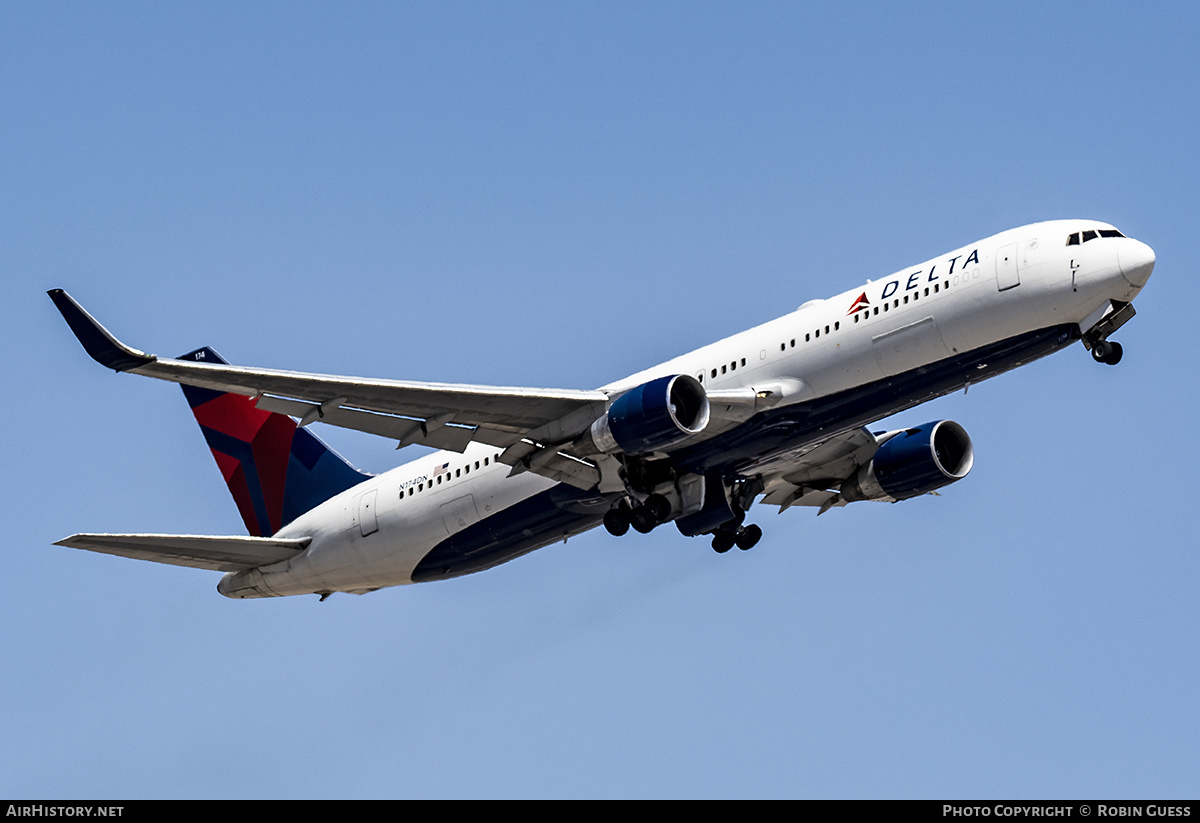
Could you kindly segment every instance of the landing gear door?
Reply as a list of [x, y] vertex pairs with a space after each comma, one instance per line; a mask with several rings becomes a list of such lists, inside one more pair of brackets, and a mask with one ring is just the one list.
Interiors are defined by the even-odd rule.
[[996, 275], [998, 291], [1003, 291], [1016, 287], [1020, 284], [1017, 257], [1017, 243], [1011, 243], [1000, 248], [997, 253], [996, 260]]

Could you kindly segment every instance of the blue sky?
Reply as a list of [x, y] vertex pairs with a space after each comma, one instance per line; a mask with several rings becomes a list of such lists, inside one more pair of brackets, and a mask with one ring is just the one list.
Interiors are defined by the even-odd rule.
[[[1184, 273], [1198, 190], [1197, 12], [1191, 4], [449, 3], [7, 3], [0, 7], [0, 335], [5, 384], [5, 598], [0, 603], [0, 795], [40, 797], [1191, 797], [1200, 774], [1198, 553], [1190, 507], [1197, 394]], [[169, 356], [208, 344], [240, 364], [424, 380], [588, 389], [999, 230], [1062, 216], [1105, 219], [1156, 248], [1159, 266], [1125, 330], [1122, 365], [1101, 368], [1079, 347], [901, 416], [902, 424], [951, 417], [967, 427], [977, 447], [972, 476], [935, 497], [828, 512], [755, 510], [767, 536], [753, 551], [722, 556], [668, 528], [619, 540], [595, 532], [471, 578], [353, 596], [234, 602], [215, 594], [218, 575], [51, 547], [76, 531], [239, 533], [240, 521], [177, 387], [105, 371], [85, 356], [43, 292], [63, 286], [131, 345]], [[381, 472], [412, 456], [366, 435], [320, 432], [362, 468]]]

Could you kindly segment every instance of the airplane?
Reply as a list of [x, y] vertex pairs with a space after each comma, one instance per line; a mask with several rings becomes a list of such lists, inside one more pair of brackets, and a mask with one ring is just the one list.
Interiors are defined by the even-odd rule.
[[[745, 519], [753, 504], [815, 507], [820, 513], [858, 501], [895, 502], [934, 492], [967, 476], [974, 462], [974, 446], [962, 425], [945, 419], [899, 430], [871, 432], [870, 424], [1082, 342], [1097, 362], [1115, 366], [1124, 352], [1110, 336], [1136, 314], [1132, 304], [1156, 265], [1153, 249], [1104, 222], [1060, 219], [1004, 231], [826, 299], [808, 301], [793, 312], [592, 391], [445, 384], [321, 375], [231, 365], [207, 346], [170, 360], [124, 345], [60, 288], [47, 292], [88, 354], [107, 368], [179, 383], [243, 518], [249, 535], [74, 534], [55, 545], [224, 572], [217, 592], [238, 599], [304, 594], [365, 593], [395, 585], [442, 580], [479, 572], [602, 525], [610, 534], [647, 533], [672, 521], [683, 536], [707, 536], [716, 552], [753, 548], [764, 533]], [[359, 471], [309, 431], [316, 421], [439, 450], [377, 476]]]

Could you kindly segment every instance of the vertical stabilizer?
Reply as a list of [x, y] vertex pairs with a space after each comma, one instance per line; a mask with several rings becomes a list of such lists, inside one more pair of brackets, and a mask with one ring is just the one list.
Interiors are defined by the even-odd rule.
[[[184, 393], [250, 534], [256, 536], [270, 536], [302, 514], [337, 494], [362, 482], [371, 476], [356, 469], [305, 428], [300, 428], [290, 416], [259, 410], [250, 397], [183, 385]], [[184, 355], [178, 359], [224, 364], [228, 362], [206, 346]]]

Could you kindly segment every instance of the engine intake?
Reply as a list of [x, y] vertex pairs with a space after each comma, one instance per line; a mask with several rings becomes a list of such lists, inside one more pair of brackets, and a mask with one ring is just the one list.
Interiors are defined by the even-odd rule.
[[632, 389], [617, 398], [603, 415], [592, 424], [590, 434], [596, 449], [605, 453], [642, 454], [665, 449], [701, 432], [709, 424], [710, 408], [706, 393], [699, 381], [688, 375], [672, 375], [655, 379]]
[[840, 496], [846, 500], [902, 500], [928, 493], [965, 477], [973, 466], [973, 445], [964, 428], [949, 420], [932, 422], [891, 434], [880, 444], [872, 460], [843, 486]]

